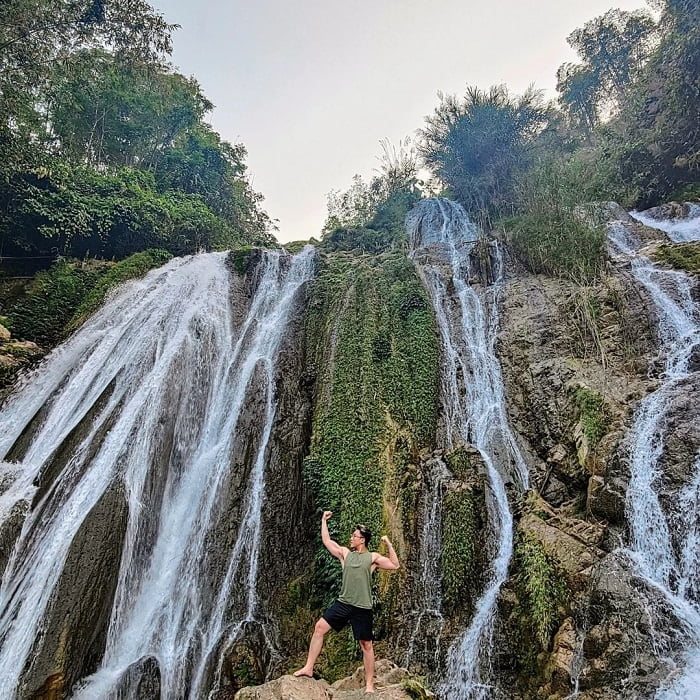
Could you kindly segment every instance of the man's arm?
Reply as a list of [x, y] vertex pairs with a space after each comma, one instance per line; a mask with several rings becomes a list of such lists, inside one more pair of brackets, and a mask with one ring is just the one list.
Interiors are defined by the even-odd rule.
[[400, 568], [400, 564], [394, 548], [392, 544], [387, 536], [383, 536], [381, 539], [386, 545], [388, 549], [388, 557], [383, 556], [375, 552], [372, 559], [373, 569], [378, 568], [384, 570], [396, 570]]
[[321, 521], [321, 535], [323, 544], [332, 556], [337, 557], [342, 563], [349, 550], [349, 549], [341, 546], [331, 539], [328, 529], [327, 522], [332, 515], [332, 511], [324, 511]]

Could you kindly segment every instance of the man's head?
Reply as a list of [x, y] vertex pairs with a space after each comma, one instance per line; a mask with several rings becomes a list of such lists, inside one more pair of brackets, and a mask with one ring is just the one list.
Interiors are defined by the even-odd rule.
[[371, 538], [371, 532], [365, 525], [359, 524], [355, 526], [350, 538], [350, 548], [354, 549], [362, 545], [368, 548]]

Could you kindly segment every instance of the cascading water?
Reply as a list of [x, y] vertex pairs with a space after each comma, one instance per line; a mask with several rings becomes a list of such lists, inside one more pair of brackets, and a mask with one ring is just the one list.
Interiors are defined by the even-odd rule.
[[[663, 499], [660, 490], [663, 479], [659, 463], [664, 447], [666, 420], [674, 398], [684, 391], [692, 371], [692, 358], [700, 349], [700, 314], [691, 294], [694, 281], [684, 273], [659, 268], [638, 251], [643, 246], [630, 226], [617, 220], [609, 225], [610, 248], [614, 257], [629, 260], [634, 277], [647, 290], [656, 310], [660, 343], [665, 359], [660, 386], [642, 401], [636, 412], [627, 441], [631, 476], [627, 494], [626, 513], [630, 528], [630, 545], [626, 551], [638, 572], [670, 604], [687, 639], [688, 651], [685, 668], [671, 684], [657, 694], [658, 698], [679, 700], [700, 697], [700, 559], [697, 554], [700, 543], [700, 454], [695, 462], [685, 486], [673, 499]], [[635, 213], [638, 220], [666, 231], [671, 239], [677, 242], [700, 239], [700, 219], [665, 221]], [[661, 642], [657, 646], [662, 650], [665, 645]]]
[[[66, 439], [82, 424], [82, 434], [58, 475], [26, 519], [4, 575], [0, 592], [0, 698], [22, 697], [25, 672], [41, 639], [44, 620], [72, 543], [88, 514], [108, 490], [118, 485], [125, 490], [128, 516], [102, 666], [73, 692], [80, 698], [136, 697], [137, 681], [127, 671], [148, 656], [157, 662], [161, 698], [205, 697], [217, 667], [217, 653], [238, 634], [243, 622], [254, 620], [259, 606], [256, 591], [267, 447], [274, 421], [276, 356], [301, 286], [313, 276], [313, 248], [309, 248], [293, 258], [280, 252], [264, 252], [259, 263], [257, 284], [246, 317], [236, 325], [230, 298], [231, 277], [223, 254], [213, 253], [178, 259], [123, 288], [65, 344], [55, 351], [22, 391], [18, 391], [0, 414], [0, 458], [6, 458], [30, 423], [37, 424], [19, 467], [6, 466], [16, 478], [0, 500], [3, 513], [32, 497], [35, 479], [45, 472]], [[243, 413], [257, 408], [260, 416], [254, 430], [243, 435]], [[220, 532], [232, 532], [230, 554], [213, 547]], [[237, 522], [227, 522], [233, 506], [241, 512]]]
[[[489, 662], [498, 593], [506, 578], [513, 547], [513, 522], [506, 491], [506, 481], [514, 481], [518, 488], [527, 489], [528, 477], [527, 469], [507, 420], [500, 367], [494, 350], [497, 316], [498, 283], [486, 289], [482, 299], [469, 284], [469, 254], [478, 233], [460, 205], [445, 199], [432, 199], [421, 202], [410, 212], [407, 221], [411, 253], [432, 299], [442, 342], [441, 402], [444, 414], [444, 447], [450, 448], [461, 442], [470, 442], [479, 450], [485, 463], [488, 486], [486, 491], [491, 565], [487, 584], [476, 606], [476, 612], [467, 631], [453, 643], [448, 653], [446, 674], [441, 690], [445, 697], [456, 700], [490, 697]], [[502, 269], [497, 269], [496, 280], [502, 279]], [[496, 264], [502, 268], [500, 254]]]
[[686, 203], [682, 206], [686, 209], [686, 215], [671, 219], [665, 218], [662, 213], [655, 209], [640, 212], [636, 211], [630, 212], [631, 216], [647, 226], [654, 227], [667, 233], [673, 242], [683, 242], [697, 240], [698, 234], [700, 227], [700, 204], [692, 203]]
[[442, 612], [441, 560], [442, 538], [442, 508], [449, 473], [442, 459], [435, 459], [428, 462], [423, 491], [421, 521], [420, 548], [418, 562], [417, 583], [415, 597], [420, 603], [407, 647], [405, 662], [407, 666], [412, 663], [416, 655], [416, 647], [419, 643], [424, 657], [432, 652], [434, 669], [439, 666], [440, 646], [439, 642], [444, 624]]

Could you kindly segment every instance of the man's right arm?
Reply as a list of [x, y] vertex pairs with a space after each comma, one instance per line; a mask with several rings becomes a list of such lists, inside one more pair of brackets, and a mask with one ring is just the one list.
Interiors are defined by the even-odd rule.
[[337, 558], [342, 562], [349, 551], [349, 549], [342, 547], [332, 540], [329, 533], [327, 523], [328, 519], [332, 516], [332, 511], [324, 511], [321, 521], [321, 537], [324, 545], [331, 555]]

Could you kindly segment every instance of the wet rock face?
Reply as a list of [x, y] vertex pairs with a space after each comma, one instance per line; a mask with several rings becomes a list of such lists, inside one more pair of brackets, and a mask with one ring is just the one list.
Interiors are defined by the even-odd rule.
[[[625, 503], [610, 493], [624, 492], [626, 485], [618, 482], [625, 479], [624, 466], [612, 460], [629, 421], [631, 404], [646, 394], [649, 382], [646, 376], [648, 363], [656, 343], [650, 316], [626, 273], [605, 279], [595, 286], [584, 288], [569, 282], [536, 275], [520, 275], [507, 283], [504, 293], [498, 347], [506, 391], [506, 399], [512, 424], [522, 438], [533, 486], [554, 507], [591, 495], [585, 510], [597, 509], [597, 517], [622, 523]], [[600, 403], [593, 416], [588, 397], [597, 397]]]
[[47, 684], [57, 686], [59, 677], [62, 693], [66, 693], [77, 680], [95, 671], [103, 655], [121, 556], [121, 549], [127, 521], [127, 506], [123, 488], [118, 484], [114, 484], [88, 514], [73, 542], [46, 617], [46, 631], [35, 648], [30, 667], [26, 670], [23, 697], [31, 697]]
[[663, 500], [673, 499], [683, 487], [687, 485], [694, 475], [694, 465], [700, 450], [700, 405], [697, 398], [700, 394], [700, 370], [673, 386], [673, 395], [666, 417], [666, 431], [663, 451], [659, 464], [663, 482], [662, 495]]
[[[631, 563], [624, 553], [612, 553], [598, 564], [592, 577], [586, 616], [587, 625], [583, 647], [583, 664], [579, 680], [584, 697], [608, 697], [627, 698], [652, 697], [669, 671], [669, 666], [663, 660], [663, 650], [669, 652], [683, 642], [673, 610], [661, 595], [634, 574]], [[606, 694], [599, 696], [601, 689]]]

